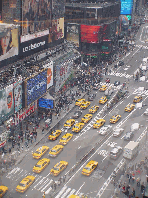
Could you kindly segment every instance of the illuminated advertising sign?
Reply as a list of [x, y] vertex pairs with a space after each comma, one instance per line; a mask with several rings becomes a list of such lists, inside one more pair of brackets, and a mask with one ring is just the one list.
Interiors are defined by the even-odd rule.
[[10, 25], [10, 27], [6, 26], [5, 28], [5, 25], [0, 23], [0, 30], [1, 28], [0, 35], [0, 61], [2, 61], [9, 58], [14, 56], [17, 55], [18, 55], [18, 29], [12, 29]]
[[38, 102], [39, 106], [39, 107], [43, 108], [52, 109], [54, 108], [54, 101], [50, 99], [48, 99], [40, 98]]
[[120, 14], [123, 15], [128, 15], [132, 14], [133, 4], [133, 0], [121, 0], [121, 7]]
[[49, 89], [53, 84], [53, 61], [50, 62], [42, 66], [45, 68], [47, 68], [47, 89]]
[[10, 115], [14, 114], [14, 106], [13, 91], [13, 84], [12, 84], [7, 87], [5, 88], [7, 89], [0, 90], [0, 124], [3, 120], [4, 121], [8, 119]]
[[57, 40], [59, 40], [63, 38], [64, 38], [64, 17], [62, 18], [52, 20], [52, 25], [50, 29], [50, 35], [49, 33], [48, 43], [51, 43]]
[[67, 26], [67, 31], [66, 40], [73, 42], [78, 48], [79, 46], [79, 24], [68, 23]]
[[131, 20], [131, 15], [126, 15], [127, 19], [130, 20]]
[[52, 25], [50, 23], [51, 19], [51, 8], [52, 0], [23, 0], [22, 3], [22, 34], [25, 35], [29, 33], [30, 34], [41, 31], [47, 29]]
[[14, 114], [14, 121], [15, 125], [19, 124], [19, 122], [23, 120], [27, 117], [37, 109], [37, 102], [36, 100], [33, 104], [29, 105], [26, 109], [22, 110], [22, 109], [18, 111], [18, 112]]
[[21, 109], [22, 109], [22, 79], [22, 78], [18, 80], [20, 81], [18, 81], [14, 83], [13, 82], [14, 92], [14, 109], [15, 113]]
[[81, 34], [81, 42], [90, 43], [99, 43], [103, 40], [101, 40], [102, 35], [101, 30], [102, 32], [102, 26], [98, 26], [86, 25], [82, 25], [80, 26]]
[[112, 41], [107, 39], [105, 40], [103, 40], [101, 48], [101, 52], [106, 53], [110, 53], [112, 50]]
[[42, 72], [26, 80], [25, 86], [26, 92], [26, 106], [30, 105], [33, 102], [38, 99], [44, 94], [46, 93], [47, 87], [47, 69], [44, 69]]

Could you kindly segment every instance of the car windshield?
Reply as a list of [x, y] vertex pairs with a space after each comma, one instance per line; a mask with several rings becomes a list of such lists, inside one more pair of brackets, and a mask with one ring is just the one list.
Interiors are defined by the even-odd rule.
[[41, 154], [41, 152], [39, 151], [34, 152], [37, 154]]
[[84, 116], [84, 119], [90, 118], [88, 116]]
[[83, 104], [83, 106], [86, 106], [88, 104]]
[[70, 122], [66, 122], [66, 125], [70, 125], [71, 123]]
[[94, 110], [97, 108], [93, 107], [90, 109]]
[[63, 137], [60, 139], [64, 140], [68, 139]]
[[21, 183], [20, 182], [19, 186], [25, 187], [25, 184]]
[[59, 171], [59, 168], [57, 167], [53, 167], [53, 169]]
[[89, 171], [92, 170], [88, 167], [83, 168]]
[[51, 152], [56, 152], [56, 150], [51, 150]]
[[4, 193], [3, 192], [0, 188], [0, 194]]
[[55, 136], [56, 136], [56, 133], [54, 133], [50, 135]]
[[37, 164], [34, 166], [37, 167], [41, 168], [41, 165]]
[[78, 128], [80, 127], [76, 125], [74, 128]]
[[113, 120], [116, 120], [116, 117], [112, 117]]

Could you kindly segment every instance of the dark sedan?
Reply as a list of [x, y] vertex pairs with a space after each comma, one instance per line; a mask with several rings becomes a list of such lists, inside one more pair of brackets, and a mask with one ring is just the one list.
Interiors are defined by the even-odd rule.
[[93, 101], [96, 96], [96, 94], [90, 94], [88, 97], [88, 101]]
[[116, 86], [120, 85], [120, 81], [115, 81], [114, 84], [114, 86]]
[[82, 115], [82, 111], [75, 111], [72, 116], [72, 118], [76, 118], [75, 119], [80, 117]]

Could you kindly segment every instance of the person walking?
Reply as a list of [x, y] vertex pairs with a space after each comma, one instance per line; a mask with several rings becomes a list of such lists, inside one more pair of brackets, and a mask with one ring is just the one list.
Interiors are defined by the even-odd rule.
[[45, 198], [45, 191], [42, 196], [44, 198]]
[[141, 192], [143, 195], [145, 188], [144, 183], [142, 181], [141, 188]]
[[37, 138], [35, 134], [34, 136], [34, 140], [36, 143], [36, 138]]
[[43, 134], [44, 134], [44, 130], [45, 130], [43, 126], [42, 133]]

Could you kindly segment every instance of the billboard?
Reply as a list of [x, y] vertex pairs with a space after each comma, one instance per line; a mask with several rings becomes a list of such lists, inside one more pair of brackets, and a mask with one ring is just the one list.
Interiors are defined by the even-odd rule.
[[20, 78], [19, 81], [18, 81], [14, 83], [13, 82], [14, 92], [14, 109], [15, 113], [19, 111], [21, 108], [22, 110], [22, 78]]
[[73, 42], [78, 48], [79, 46], [79, 24], [72, 23], [68, 23], [67, 26], [67, 31], [66, 40], [69, 41]]
[[80, 26], [81, 34], [81, 42], [90, 43], [99, 43], [103, 40], [101, 40], [102, 36], [100, 35], [102, 35], [101, 30], [102, 32], [102, 26], [98, 26], [86, 25], [82, 25]]
[[2, 61], [16, 55], [18, 55], [18, 29], [16, 28], [12, 29], [11, 26], [0, 23], [0, 30], [1, 28], [0, 33], [0, 61]]
[[49, 89], [52, 85], [53, 87], [53, 61], [50, 62], [42, 66], [45, 68], [47, 68], [47, 89]]
[[29, 33], [30, 34], [35, 33], [33, 32], [38, 32], [49, 28], [51, 24], [51, 10], [52, 0], [23, 0], [22, 3], [22, 34], [25, 35]]
[[65, 9], [65, 0], [53, 0], [52, 3], [52, 18], [55, 19], [61, 18], [64, 17]]
[[73, 64], [73, 62], [66, 62], [68, 63], [64, 63], [63, 65], [56, 65], [56, 79], [55, 92], [59, 91], [59, 90], [70, 75], [71, 73], [71, 68]]
[[110, 37], [110, 24], [108, 23], [109, 24], [104, 24], [103, 27], [102, 31], [103, 37], [103, 39], [109, 39]]
[[39, 106], [39, 107], [43, 108], [52, 109], [54, 108], [54, 101], [50, 99], [48, 99], [40, 98], [38, 102]]
[[120, 14], [123, 15], [128, 15], [132, 14], [133, 4], [133, 0], [121, 0], [121, 7]]
[[39, 74], [38, 74], [31, 77], [27, 79], [26, 78], [25, 85], [25, 104], [26, 108], [28, 106], [36, 100], [40, 98], [42, 95], [46, 93], [47, 87], [47, 69], [42, 70]]
[[105, 40], [103, 40], [101, 47], [101, 52], [108, 53], [112, 52], [112, 41], [107, 39]]
[[59, 40], [63, 38], [64, 38], [64, 17], [62, 18], [52, 20], [52, 25], [50, 29], [50, 35], [49, 33], [48, 43], [51, 43], [57, 40]]
[[13, 91], [13, 84], [10, 85], [5, 88], [6, 89], [0, 90], [0, 124], [3, 120], [4, 121], [8, 119], [10, 115], [14, 114], [14, 106]]

